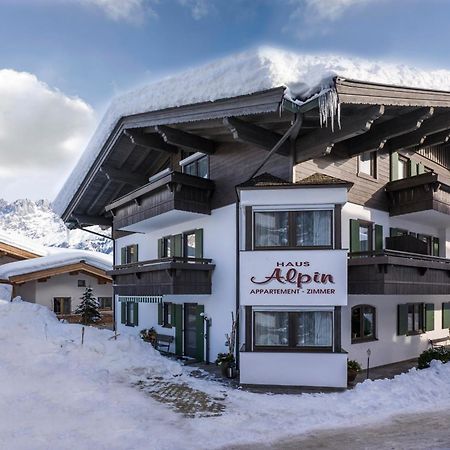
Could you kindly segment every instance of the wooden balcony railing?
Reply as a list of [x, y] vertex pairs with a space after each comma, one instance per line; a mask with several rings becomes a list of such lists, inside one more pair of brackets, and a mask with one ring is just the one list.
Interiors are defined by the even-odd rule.
[[169, 257], [115, 266], [113, 271], [107, 272], [113, 277], [114, 289], [115, 293], [119, 295], [165, 295], [169, 294], [178, 295], [210, 294], [212, 289], [211, 284], [211, 274], [215, 267], [211, 259], [201, 258]]

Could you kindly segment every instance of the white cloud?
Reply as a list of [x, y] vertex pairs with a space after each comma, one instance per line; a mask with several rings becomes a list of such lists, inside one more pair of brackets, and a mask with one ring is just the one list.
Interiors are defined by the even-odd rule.
[[306, 15], [313, 14], [316, 19], [330, 21], [338, 19], [348, 10], [353, 7], [363, 6], [376, 0], [301, 0], [305, 3]]
[[148, 16], [156, 16], [156, 11], [151, 7], [155, 0], [81, 0], [83, 3], [100, 8], [107, 16], [113, 20], [118, 21], [124, 20], [133, 23], [143, 23]]
[[62, 179], [66, 176], [83, 149], [95, 125], [94, 112], [90, 105], [78, 98], [69, 97], [57, 90], [51, 88], [32, 74], [3, 68], [0, 72], [0, 158], [1, 163], [0, 180], [2, 188], [0, 195], [12, 199], [17, 198], [15, 194], [20, 190], [22, 196], [28, 192], [29, 197], [35, 198], [54, 194], [54, 184], [60, 184]]
[[324, 35], [330, 33], [333, 29], [332, 23], [338, 20], [347, 14], [353, 11], [359, 11], [370, 3], [380, 2], [386, 0], [290, 0], [290, 4], [292, 8], [287, 25], [283, 29], [283, 31], [293, 34], [300, 38], [311, 37], [320, 34]]

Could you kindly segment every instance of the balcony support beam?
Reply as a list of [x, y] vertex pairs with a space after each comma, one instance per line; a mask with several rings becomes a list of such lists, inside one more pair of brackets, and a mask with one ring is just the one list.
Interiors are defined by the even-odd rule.
[[419, 108], [411, 112], [373, 126], [368, 132], [361, 136], [358, 136], [340, 143], [333, 149], [336, 153], [345, 155], [346, 157], [350, 157], [370, 151], [378, 150], [383, 148], [388, 140], [398, 136], [404, 135], [420, 128], [424, 122], [433, 116], [434, 108]]
[[342, 121], [343, 123], [340, 129], [331, 130], [331, 128], [321, 128], [311, 132], [297, 139], [296, 146], [296, 163], [300, 163], [308, 160], [314, 158], [329, 154], [337, 143], [367, 133], [371, 128], [374, 122], [384, 114], [385, 110], [384, 105], [378, 106], [371, 106], [360, 112], [358, 114], [343, 116]]

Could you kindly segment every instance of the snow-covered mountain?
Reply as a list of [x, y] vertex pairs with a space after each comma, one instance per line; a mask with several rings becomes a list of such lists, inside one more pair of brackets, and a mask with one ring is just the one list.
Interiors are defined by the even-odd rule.
[[[0, 198], [0, 232], [9, 235], [11, 238], [24, 236], [42, 245], [48, 246], [91, 250], [106, 253], [112, 253], [112, 241], [81, 230], [68, 230], [64, 223], [55, 213], [52, 209], [51, 204], [46, 200], [42, 200], [34, 201], [26, 199], [21, 199], [10, 203]], [[109, 235], [109, 230], [102, 230], [98, 227], [91, 227], [90, 229], [105, 235]]]

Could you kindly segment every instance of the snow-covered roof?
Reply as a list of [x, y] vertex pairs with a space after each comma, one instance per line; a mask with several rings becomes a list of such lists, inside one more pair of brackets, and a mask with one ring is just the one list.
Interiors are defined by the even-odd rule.
[[7, 235], [1, 232], [0, 233], [0, 242], [19, 249], [41, 256], [47, 255], [49, 252], [48, 248], [33, 242], [31, 240], [16, 234], [13, 236], [10, 234]]
[[300, 103], [315, 95], [332, 87], [335, 76], [361, 81], [426, 89], [450, 91], [450, 70], [421, 70], [402, 64], [398, 64], [332, 55], [308, 55], [267, 47], [263, 47], [255, 50], [239, 53], [146, 85], [114, 99], [81, 157], [53, 204], [55, 211], [62, 215], [97, 157], [108, 137], [121, 117], [168, 108], [251, 94], [279, 87], [285, 87], [285, 97]]
[[61, 249], [57, 253], [31, 259], [9, 263], [0, 266], [0, 279], [7, 280], [11, 277], [49, 269], [67, 266], [73, 264], [79, 263], [82, 261], [89, 265], [105, 271], [112, 269], [112, 256], [101, 253], [82, 250]]

